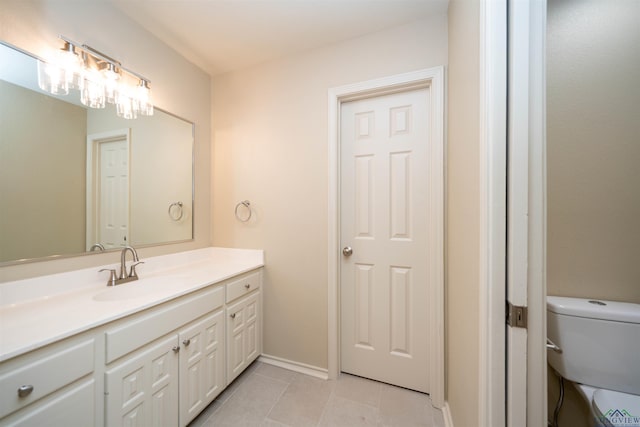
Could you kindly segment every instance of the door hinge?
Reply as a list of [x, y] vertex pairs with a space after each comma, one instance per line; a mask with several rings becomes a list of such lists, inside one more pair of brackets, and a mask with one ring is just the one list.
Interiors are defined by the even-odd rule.
[[513, 327], [517, 327], [527, 329], [527, 306], [516, 306], [511, 304], [511, 302], [507, 301], [506, 308], [506, 322], [509, 326]]

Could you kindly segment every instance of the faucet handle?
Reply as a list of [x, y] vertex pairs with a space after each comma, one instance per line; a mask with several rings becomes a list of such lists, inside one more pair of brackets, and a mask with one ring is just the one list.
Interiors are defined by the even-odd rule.
[[110, 275], [107, 284], [107, 286], [115, 286], [117, 278], [116, 271], [115, 269], [100, 269], [99, 272], [108, 271], [110, 272]]
[[145, 262], [143, 261], [138, 261], [131, 264], [129, 273], [128, 277], [133, 277], [138, 278], [137, 273], [135, 268], [138, 264], [142, 264]]

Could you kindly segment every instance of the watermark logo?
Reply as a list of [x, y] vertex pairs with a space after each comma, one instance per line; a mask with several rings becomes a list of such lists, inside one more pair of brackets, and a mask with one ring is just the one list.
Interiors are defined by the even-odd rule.
[[603, 414], [600, 421], [606, 426], [625, 427], [640, 427], [640, 416], [631, 414], [625, 409], [611, 409]]

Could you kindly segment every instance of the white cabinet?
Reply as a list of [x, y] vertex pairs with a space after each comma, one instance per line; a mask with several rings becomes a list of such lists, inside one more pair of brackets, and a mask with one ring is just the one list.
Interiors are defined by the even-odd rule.
[[7, 420], [0, 421], [0, 425], [9, 425], [18, 427], [39, 426], [76, 426], [87, 425], [88, 420], [94, 420], [95, 410], [94, 402], [95, 390], [95, 380], [89, 379], [60, 392], [53, 394], [51, 399], [46, 399], [41, 402], [28, 407], [26, 410], [18, 412], [11, 421]]
[[173, 335], [138, 351], [132, 356], [114, 366], [106, 371], [105, 376], [106, 426], [144, 426], [148, 425], [169, 426], [178, 425], [178, 354], [177, 337]]
[[[105, 376], [106, 407], [106, 426], [139, 425], [185, 426], [196, 416], [221, 392], [225, 385], [224, 368], [224, 287], [219, 286], [142, 315], [105, 332], [107, 363], [114, 361], [107, 368]], [[162, 336], [149, 344], [145, 344], [158, 336]]]
[[224, 311], [220, 309], [217, 313], [207, 316], [203, 319], [195, 322], [179, 333], [179, 341], [182, 348], [180, 352], [179, 383], [180, 426], [187, 424], [201, 412], [225, 387], [224, 356]]
[[[94, 369], [94, 349], [95, 343], [93, 337], [67, 340], [20, 357], [8, 363], [3, 363], [0, 369], [0, 425], [18, 425], [22, 426], [37, 425], [72, 425], [88, 421], [93, 422], [95, 414], [95, 385], [92, 376]], [[77, 411], [72, 410], [76, 404], [82, 404], [82, 408]]]
[[224, 348], [221, 341], [224, 337], [223, 320], [223, 309], [185, 326], [178, 334], [173, 333], [155, 343], [138, 350], [106, 371], [105, 378], [106, 410], [106, 426], [148, 425], [169, 426], [185, 426], [203, 410], [224, 388]]
[[227, 300], [228, 304], [226, 308], [227, 322], [226, 332], [227, 346], [227, 384], [231, 383], [243, 370], [261, 354], [262, 348], [261, 292], [260, 294], [261, 280], [260, 271], [227, 284]]
[[83, 425], [108, 426], [186, 426], [238, 375], [262, 353], [261, 286], [261, 270], [253, 270], [163, 302], [138, 312], [0, 363], [0, 426]]

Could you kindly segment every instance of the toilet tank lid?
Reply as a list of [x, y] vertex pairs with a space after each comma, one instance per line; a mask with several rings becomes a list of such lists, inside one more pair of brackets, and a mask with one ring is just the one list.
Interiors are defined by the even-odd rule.
[[551, 296], [547, 296], [547, 310], [555, 313], [564, 315], [588, 318], [606, 320], [640, 324], [640, 304], [591, 299]]

